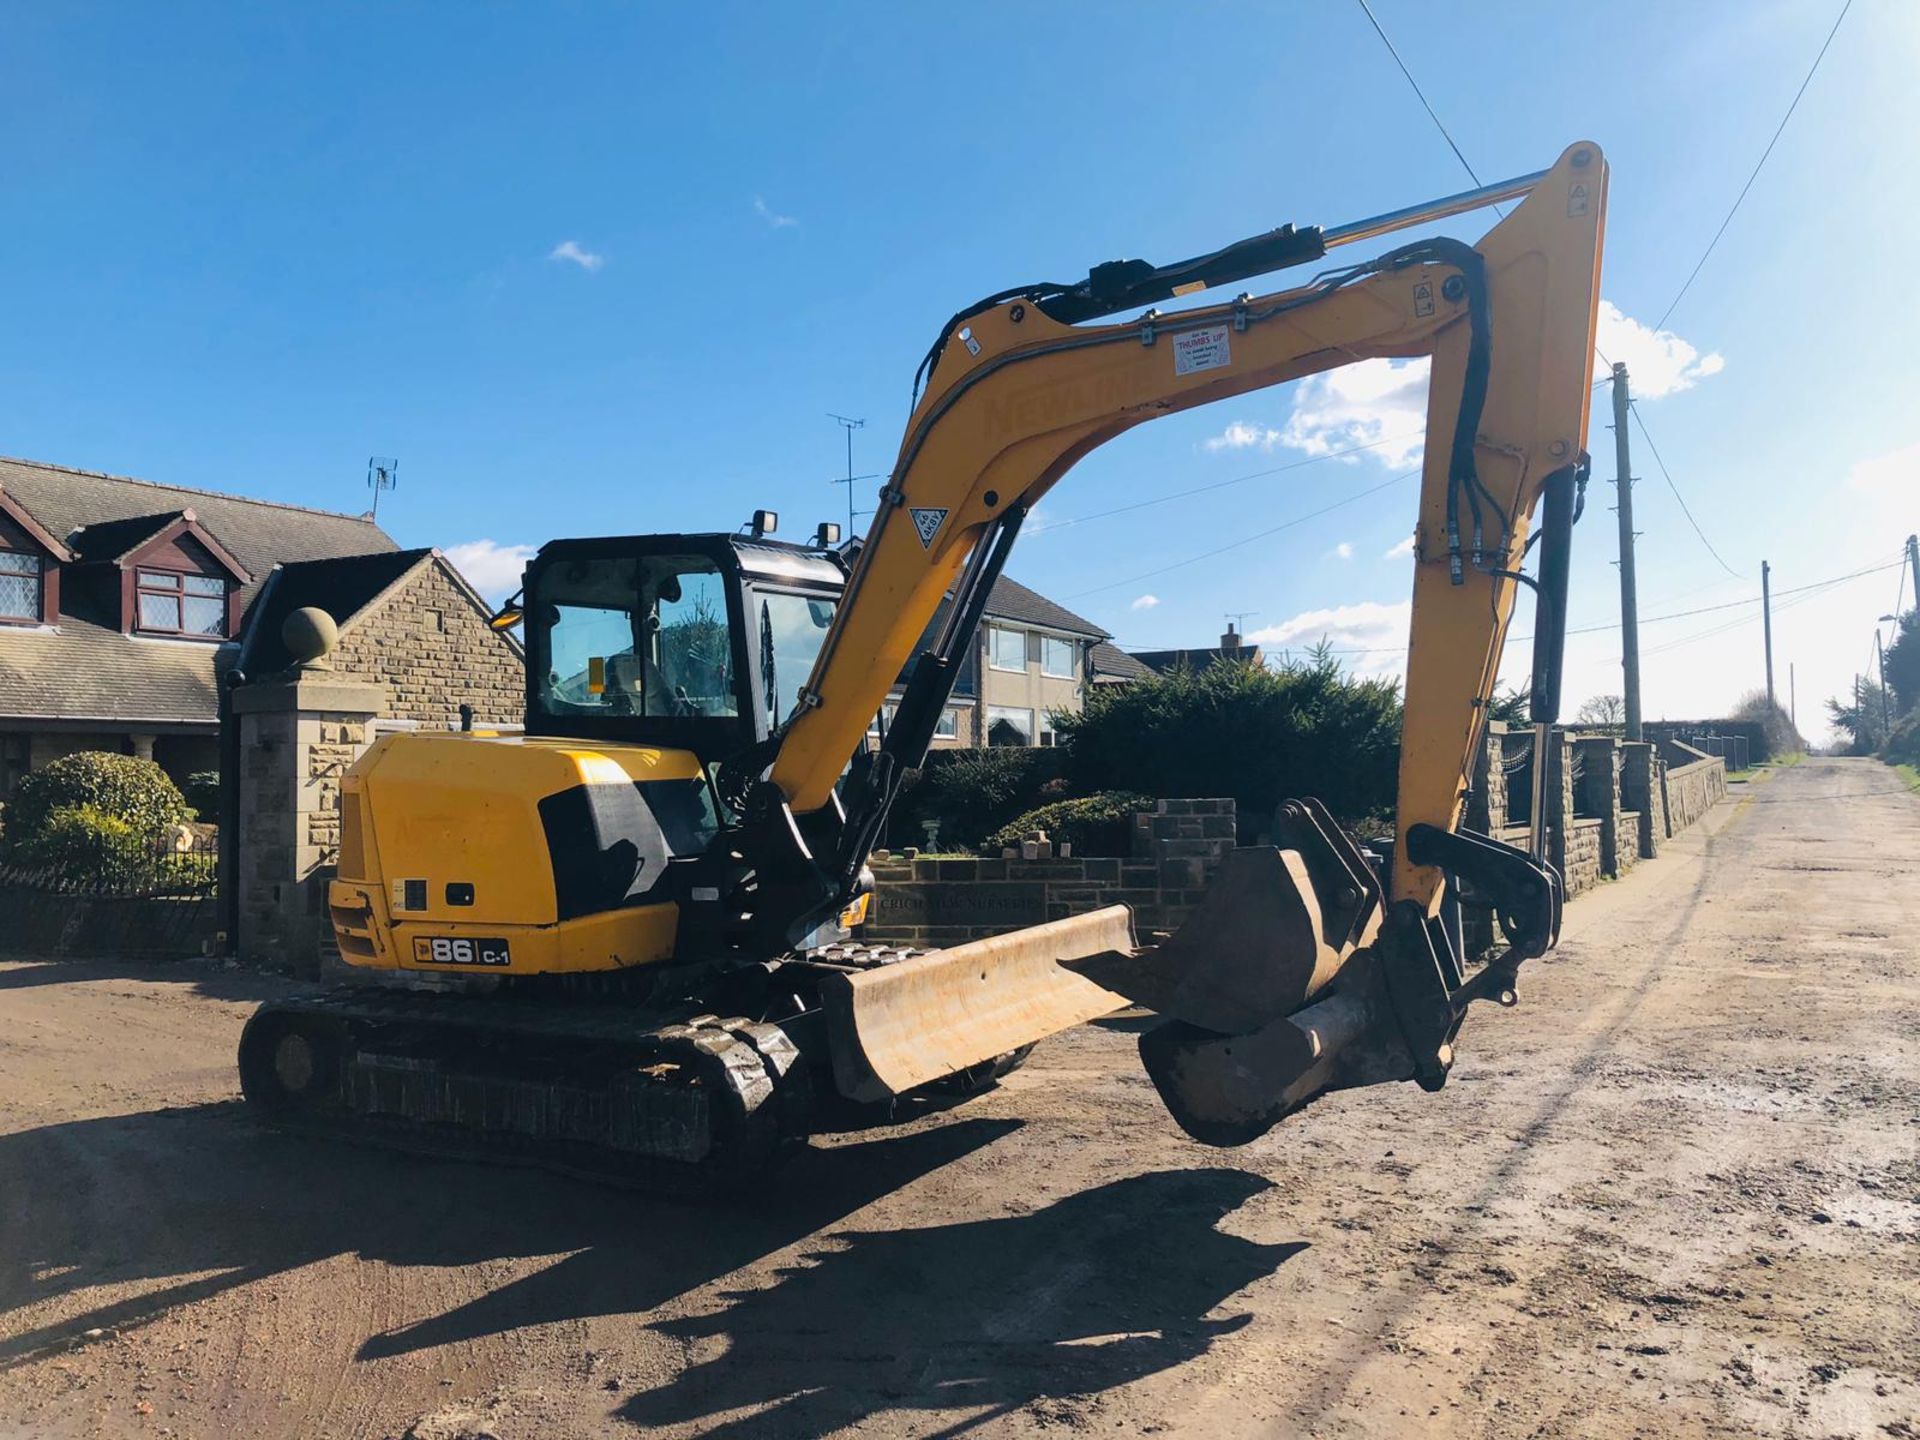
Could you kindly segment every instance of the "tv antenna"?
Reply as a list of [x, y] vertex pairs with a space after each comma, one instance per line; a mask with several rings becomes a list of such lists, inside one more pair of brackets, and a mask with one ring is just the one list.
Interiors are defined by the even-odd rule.
[[376, 520], [380, 494], [397, 488], [397, 471], [399, 462], [396, 458], [375, 456], [368, 459], [367, 485], [373, 492], [373, 501], [370, 515]]
[[856, 475], [853, 471], [852, 442], [854, 431], [865, 427], [866, 421], [829, 412], [829, 416], [846, 431], [846, 462], [847, 474], [829, 482], [847, 485], [848, 513], [847, 539], [851, 540], [855, 533], [854, 523], [856, 514], [869, 514], [873, 512], [855, 510], [853, 485], [858, 481], [881, 478], [878, 473]]

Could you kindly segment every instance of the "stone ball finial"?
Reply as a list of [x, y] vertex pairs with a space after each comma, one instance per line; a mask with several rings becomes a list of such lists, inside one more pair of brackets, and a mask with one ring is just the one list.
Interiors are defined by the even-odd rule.
[[338, 640], [338, 627], [333, 617], [324, 609], [309, 606], [292, 611], [283, 622], [280, 635], [296, 667], [308, 667], [320, 661], [333, 650]]

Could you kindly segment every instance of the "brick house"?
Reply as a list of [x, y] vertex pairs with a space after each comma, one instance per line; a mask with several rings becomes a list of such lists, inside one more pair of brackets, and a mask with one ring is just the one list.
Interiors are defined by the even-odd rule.
[[1217, 663], [1224, 662], [1259, 667], [1265, 663], [1262, 650], [1256, 645], [1248, 645], [1231, 622], [1217, 646], [1148, 651], [1135, 651], [1126, 657], [1153, 674], [1166, 674], [1180, 668], [1201, 671]]
[[247, 614], [276, 564], [396, 549], [393, 540], [366, 518], [22, 460], [0, 459], [0, 801], [24, 773], [70, 751], [99, 749], [154, 758], [177, 779], [217, 767], [218, 677], [231, 662]]

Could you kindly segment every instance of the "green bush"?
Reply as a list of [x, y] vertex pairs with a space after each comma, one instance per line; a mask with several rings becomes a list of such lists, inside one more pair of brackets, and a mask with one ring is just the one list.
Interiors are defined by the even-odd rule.
[[1079, 794], [1134, 790], [1160, 797], [1233, 797], [1245, 835], [1263, 831], [1280, 799], [1309, 796], [1319, 798], [1343, 822], [1394, 808], [1402, 708], [1396, 683], [1350, 678], [1331, 654], [1323, 651], [1274, 669], [1224, 663], [1093, 691], [1082, 714], [1053, 716], [1066, 752], [1066, 774]]
[[201, 821], [211, 823], [216, 822], [219, 802], [220, 773], [217, 769], [190, 773], [182, 789], [185, 801], [194, 810]]
[[1920, 706], [1894, 724], [1882, 754], [1891, 764], [1920, 765]]
[[13, 846], [30, 845], [42, 835], [56, 811], [83, 807], [124, 823], [142, 841], [158, 835], [167, 826], [190, 819], [187, 803], [170, 778], [152, 761], [102, 752], [77, 752], [21, 777], [8, 810], [7, 842]]
[[907, 775], [887, 828], [891, 845], [920, 846], [925, 843], [923, 822], [939, 820], [939, 843], [942, 849], [979, 848], [988, 837], [1019, 815], [1057, 794], [1062, 764], [1061, 752], [1052, 748], [992, 747], [929, 752], [924, 767]]
[[1106, 856], [1126, 855], [1130, 849], [1130, 819], [1137, 811], [1153, 808], [1154, 798], [1139, 792], [1109, 791], [1080, 798], [1055, 801], [1024, 813], [987, 839], [989, 852], [1018, 845], [1032, 830], [1043, 830], [1057, 844], [1063, 842], [1071, 844], [1075, 855]]
[[55, 871], [67, 879], [121, 883], [155, 869], [155, 857], [149, 839], [141, 835], [129, 822], [90, 805], [60, 806], [47, 815], [32, 836], [20, 841], [14, 848], [13, 859], [31, 868]]
[[1750, 759], [1756, 764], [1807, 749], [1807, 742], [1799, 734], [1785, 710], [1769, 700], [1763, 688], [1745, 694], [1734, 708], [1730, 718], [1749, 726]]

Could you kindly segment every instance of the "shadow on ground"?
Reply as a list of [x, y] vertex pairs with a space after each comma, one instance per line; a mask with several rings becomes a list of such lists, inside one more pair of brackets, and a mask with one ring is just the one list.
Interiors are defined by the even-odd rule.
[[[562, 1253], [566, 1258], [429, 1321], [366, 1341], [360, 1358], [396, 1354], [530, 1325], [603, 1314], [644, 1312], [838, 1222], [872, 1201], [1017, 1129], [1011, 1120], [964, 1119], [916, 1132], [809, 1151], [784, 1170], [766, 1193], [726, 1203], [674, 1204], [527, 1170], [427, 1160], [261, 1131], [237, 1101], [52, 1125], [0, 1138], [0, 1366], [9, 1366], [71, 1343], [88, 1330], [135, 1328], [178, 1306], [345, 1253], [396, 1265], [454, 1266]], [[143, 1284], [140, 1294], [24, 1329], [11, 1313], [92, 1286]]]
[[[1099, 1404], [1084, 1397], [1193, 1359], [1247, 1317], [1207, 1318], [1219, 1305], [1303, 1247], [1257, 1244], [1220, 1231], [1219, 1222], [1270, 1182], [1232, 1169], [1175, 1170], [1131, 1177], [1069, 1196], [1029, 1214], [894, 1231], [836, 1228], [872, 1202], [1009, 1134], [1017, 1120], [944, 1116], [911, 1131], [810, 1149], [756, 1197], [696, 1205], [663, 1202], [530, 1171], [425, 1160], [263, 1132], [233, 1102], [51, 1125], [0, 1138], [0, 1361], [7, 1369], [70, 1346], [90, 1330], [133, 1331], [176, 1308], [344, 1254], [400, 1266], [459, 1266], [558, 1255], [564, 1257], [428, 1320], [365, 1340], [358, 1360], [400, 1355], [535, 1325], [628, 1313], [704, 1357], [660, 1388], [628, 1397], [617, 1416], [643, 1427], [695, 1423], [707, 1433], [767, 1437], [819, 1432], [885, 1409], [940, 1411]], [[719, 1308], [693, 1317], [649, 1315], [680, 1297], [810, 1239], [813, 1243], [768, 1284], [715, 1293]], [[107, 1285], [138, 1293], [92, 1305], [71, 1297]]]
[[1258, 1244], [1217, 1229], [1219, 1221], [1271, 1182], [1234, 1169], [1194, 1169], [1148, 1173], [1076, 1193], [1031, 1214], [904, 1230], [829, 1233], [770, 1287], [728, 1295], [724, 1309], [660, 1322], [658, 1329], [688, 1343], [722, 1339], [725, 1349], [664, 1385], [632, 1397], [617, 1413], [643, 1428], [691, 1424], [703, 1435], [763, 1440], [833, 1431], [885, 1410], [975, 1411], [958, 1430], [1014, 1410], [1033, 1408], [1038, 1423], [1082, 1427], [1095, 1422], [1101, 1392], [1192, 1360], [1251, 1319], [1246, 1313], [1215, 1319], [1209, 1313], [1305, 1247], [1300, 1243]]

